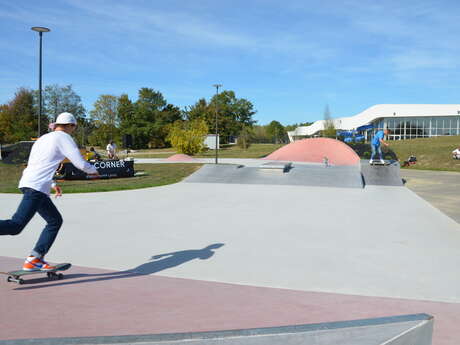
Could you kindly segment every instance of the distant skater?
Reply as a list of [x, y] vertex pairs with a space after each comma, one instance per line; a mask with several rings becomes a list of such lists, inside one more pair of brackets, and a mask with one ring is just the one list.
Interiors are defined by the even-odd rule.
[[76, 130], [76, 120], [72, 114], [65, 112], [58, 116], [55, 123], [49, 126], [55, 130], [40, 137], [32, 147], [27, 166], [23, 173], [19, 183], [19, 188], [23, 194], [23, 198], [12, 218], [8, 220], [0, 220], [0, 235], [19, 235], [37, 212], [47, 223], [30, 255], [26, 258], [22, 269], [28, 271], [49, 271], [56, 268], [47, 263], [44, 259], [54, 242], [63, 221], [62, 217], [50, 197], [51, 187], [55, 192], [55, 197], [62, 196], [62, 190], [53, 180], [55, 172], [62, 160], [67, 158], [78, 168], [93, 176], [97, 176], [98, 172], [94, 167], [83, 159], [71, 135]]
[[389, 145], [388, 143], [384, 141], [384, 137], [390, 133], [389, 129], [385, 129], [377, 132], [374, 137], [371, 143], [371, 147], [372, 151], [371, 156], [369, 163], [372, 164], [374, 163], [374, 158], [376, 153], [380, 154], [379, 155], [380, 162], [383, 164], [385, 163], [382, 157], [382, 153], [380, 145], [382, 144], [388, 147]]

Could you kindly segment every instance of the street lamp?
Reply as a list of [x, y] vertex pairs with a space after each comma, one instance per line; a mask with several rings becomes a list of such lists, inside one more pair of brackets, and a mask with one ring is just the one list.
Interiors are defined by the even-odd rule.
[[221, 84], [213, 84], [213, 88], [214, 86], [216, 89], [216, 95], [215, 114], [215, 164], [218, 164], [218, 152], [219, 148], [218, 139], [218, 101], [219, 87], [223, 87], [222, 86]]
[[39, 138], [41, 133], [40, 128], [40, 121], [42, 113], [42, 36], [43, 32], [48, 32], [51, 30], [45, 27], [33, 27], [30, 29], [39, 33], [39, 104], [38, 125], [38, 136]]

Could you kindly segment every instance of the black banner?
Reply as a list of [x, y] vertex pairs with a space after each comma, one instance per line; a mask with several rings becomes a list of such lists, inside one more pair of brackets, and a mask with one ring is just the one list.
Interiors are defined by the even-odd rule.
[[[100, 177], [106, 179], [111, 178], [134, 177], [134, 161], [112, 160], [105, 160], [103, 161], [89, 162], [99, 171]], [[64, 176], [62, 178], [66, 180], [84, 180], [89, 178], [86, 173], [78, 169], [71, 163], [64, 163], [62, 169], [63, 170], [59, 172]]]

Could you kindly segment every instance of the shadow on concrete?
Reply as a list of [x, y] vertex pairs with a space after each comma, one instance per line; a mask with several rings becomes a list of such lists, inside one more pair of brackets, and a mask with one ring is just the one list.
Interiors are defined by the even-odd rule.
[[[14, 290], [25, 290], [60, 286], [85, 283], [91, 283], [126, 278], [131, 278], [153, 274], [175, 267], [179, 266], [196, 259], [205, 260], [209, 259], [215, 254], [215, 250], [220, 248], [225, 245], [222, 243], [214, 243], [202, 249], [193, 249], [174, 252], [155, 255], [151, 257], [149, 262], [143, 264], [131, 269], [123, 271], [97, 274], [65, 274], [64, 280], [60, 280], [46, 285], [22, 286]], [[26, 280], [24, 284], [27, 285], [51, 282], [47, 277], [43, 278]]]

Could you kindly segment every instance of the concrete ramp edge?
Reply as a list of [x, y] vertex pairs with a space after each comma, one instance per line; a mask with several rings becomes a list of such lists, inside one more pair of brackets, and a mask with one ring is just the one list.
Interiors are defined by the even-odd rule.
[[359, 320], [314, 324], [235, 330], [164, 334], [93, 337], [69, 338], [25, 339], [0, 341], [0, 345], [57, 345], [66, 344], [70, 345], [117, 344], [170, 345], [180, 344], [195, 345], [268, 345], [283, 344], [302, 345], [432, 345], [433, 317], [426, 314], [414, 314], [390, 317]]

